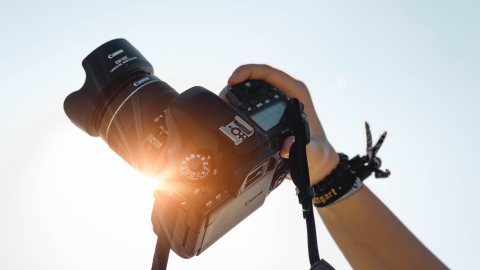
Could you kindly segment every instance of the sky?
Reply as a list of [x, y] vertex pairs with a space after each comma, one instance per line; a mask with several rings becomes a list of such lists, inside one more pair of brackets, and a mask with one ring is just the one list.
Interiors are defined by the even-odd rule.
[[[68, 94], [79, 89], [86, 78], [80, 62], [92, 51], [111, 39], [126, 38], [152, 63], [157, 76], [180, 92], [198, 85], [217, 93], [225, 86], [228, 78], [237, 66], [247, 63], [265, 63], [283, 70], [306, 83], [329, 140], [336, 150], [352, 156], [364, 153], [363, 121], [369, 120], [374, 137], [386, 130], [388, 135], [379, 155], [393, 175], [387, 179], [368, 178], [365, 183], [426, 246], [451, 269], [476, 269], [480, 241], [477, 193], [480, 188], [480, 178], [477, 173], [480, 131], [478, 124], [480, 92], [480, 30], [479, 1], [395, 1], [389, 0], [339, 1], [3, 1], [0, 10], [0, 92], [0, 269], [150, 269], [156, 237], [152, 230], [150, 219], [155, 183], [141, 175], [110, 150], [104, 141], [89, 136], [74, 126], [64, 114], [63, 101]], [[264, 205], [200, 256], [187, 260], [171, 254], [169, 269], [244, 269], [309, 269], [305, 226], [292, 182], [286, 182], [268, 197]], [[338, 269], [351, 269], [317, 214], [316, 218], [320, 255]]]

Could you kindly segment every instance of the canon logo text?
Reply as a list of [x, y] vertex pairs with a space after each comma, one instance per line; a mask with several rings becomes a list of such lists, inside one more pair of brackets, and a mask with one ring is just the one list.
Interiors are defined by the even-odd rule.
[[111, 59], [117, 55], [124, 52], [122, 49], [119, 50], [113, 53], [108, 55], [108, 58]]
[[150, 80], [148, 79], [150, 78], [146, 77], [138, 81], [133, 84], [135, 87], [146, 81]]

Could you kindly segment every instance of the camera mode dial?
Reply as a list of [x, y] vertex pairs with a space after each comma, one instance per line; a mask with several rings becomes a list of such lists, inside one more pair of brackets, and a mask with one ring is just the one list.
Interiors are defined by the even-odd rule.
[[211, 167], [211, 162], [210, 159], [212, 158], [201, 153], [195, 153], [187, 156], [181, 160], [180, 169], [183, 175], [187, 178], [193, 180], [200, 180], [204, 178], [209, 174]]

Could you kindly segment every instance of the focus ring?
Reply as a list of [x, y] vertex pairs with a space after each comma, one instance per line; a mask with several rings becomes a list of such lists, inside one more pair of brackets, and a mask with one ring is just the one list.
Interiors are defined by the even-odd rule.
[[171, 102], [178, 94], [174, 89], [164, 82], [160, 81], [154, 81], [144, 85], [140, 88], [138, 88], [125, 100], [124, 100], [116, 111], [109, 124], [106, 135], [106, 140], [111, 149], [113, 150], [132, 166], [135, 167], [135, 162], [140, 148], [145, 138], [152, 131], [144, 129], [147, 125], [166, 110]]

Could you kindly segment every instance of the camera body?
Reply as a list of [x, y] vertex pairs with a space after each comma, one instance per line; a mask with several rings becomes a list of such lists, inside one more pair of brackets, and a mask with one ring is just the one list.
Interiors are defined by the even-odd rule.
[[225, 89], [230, 105], [215, 94], [202, 87], [194, 87], [180, 94], [153, 74], [153, 66], [124, 38], [107, 42], [92, 52], [83, 62], [87, 77], [83, 87], [66, 98], [64, 105], [65, 112], [75, 125], [92, 136], [101, 136], [115, 152], [141, 173], [161, 179], [160, 189], [178, 194], [184, 200], [179, 210], [170, 248], [182, 258], [189, 258], [200, 254], [262, 205], [268, 194], [281, 184], [289, 171], [288, 162], [280, 157], [281, 142], [293, 133], [283, 116], [288, 100], [285, 94], [263, 81], [249, 80]]
[[[287, 99], [283, 93], [263, 82], [257, 81], [248, 81], [231, 88], [227, 88], [227, 95], [234, 104], [233, 108], [213, 93], [201, 87], [194, 87], [181, 94], [171, 104], [166, 116], [166, 124], [168, 128], [168, 140], [160, 155], [158, 162], [151, 168], [165, 168], [163, 189], [172, 190], [185, 199], [179, 211], [171, 249], [184, 259], [200, 254], [263, 204], [268, 194], [282, 183], [288, 172], [287, 163], [280, 157], [279, 152], [284, 138], [290, 134], [288, 126], [281, 121]], [[154, 140], [145, 140], [144, 149], [154, 149]], [[265, 115], [263, 128], [251, 119], [261, 119], [261, 114]]]

